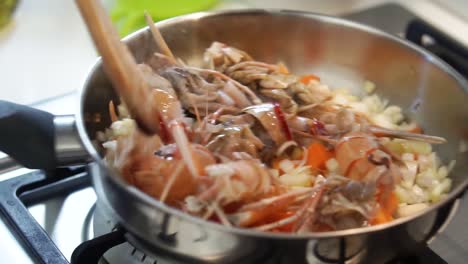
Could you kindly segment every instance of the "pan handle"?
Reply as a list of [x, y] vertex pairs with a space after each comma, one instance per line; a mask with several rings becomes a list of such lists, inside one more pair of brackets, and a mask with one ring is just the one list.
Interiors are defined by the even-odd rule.
[[11, 156], [15, 160], [22, 165], [28, 168], [35, 169], [52, 169], [62, 165], [70, 165], [79, 163], [83, 163], [88, 159], [88, 155], [82, 146], [75, 128], [75, 121], [73, 116], [55, 116], [47, 112], [30, 107], [0, 100], [0, 150]]

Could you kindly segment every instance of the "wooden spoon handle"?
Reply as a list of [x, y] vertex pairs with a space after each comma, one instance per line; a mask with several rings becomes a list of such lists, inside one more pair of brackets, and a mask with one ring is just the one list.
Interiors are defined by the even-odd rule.
[[137, 63], [127, 47], [122, 42], [108, 15], [100, 3], [100, 1], [94, 0], [76, 0], [78, 7], [98, 50], [102, 57], [104, 68], [114, 87], [127, 106], [129, 111], [143, 130], [148, 133], [156, 133], [158, 130], [158, 114], [151, 95], [151, 90], [147, 85], [137, 67]]

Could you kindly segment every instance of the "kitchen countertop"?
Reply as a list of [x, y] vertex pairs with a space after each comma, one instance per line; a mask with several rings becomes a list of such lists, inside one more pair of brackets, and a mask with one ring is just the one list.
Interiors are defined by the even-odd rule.
[[2, 85], [0, 93], [0, 98], [26, 104], [31, 103], [78, 89], [84, 76], [96, 57], [92, 43], [76, 8], [73, 1], [53, 0], [20, 0], [13, 20], [4, 28], [0, 32], [0, 70]]

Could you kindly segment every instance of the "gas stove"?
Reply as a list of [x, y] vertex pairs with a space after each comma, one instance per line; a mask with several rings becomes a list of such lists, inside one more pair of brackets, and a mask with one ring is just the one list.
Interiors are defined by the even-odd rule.
[[[1, 259], [8, 263], [55, 263], [59, 264], [72, 263], [102, 263], [117, 264], [124, 263], [169, 264], [192, 263], [181, 256], [175, 255], [162, 249], [148, 248], [145, 244], [126, 233], [110, 215], [106, 214], [102, 201], [97, 201], [86, 166], [62, 168], [51, 171], [38, 171], [21, 168], [6, 158], [0, 161], [0, 218], [4, 221], [0, 225], [0, 244], [3, 253]], [[439, 56], [449, 63], [461, 73], [468, 77], [468, 55], [465, 48], [417, 17], [411, 12], [397, 5], [389, 4], [343, 16], [349, 19], [375, 26], [393, 34], [400, 35], [419, 45], [423, 46]], [[422, 248], [414, 255], [397, 257], [388, 263], [464, 263], [464, 259], [468, 258], [468, 233], [464, 227], [468, 214], [468, 201], [457, 200], [442, 210], [433, 227], [432, 236], [428, 242], [430, 246]], [[365, 258], [366, 252], [357, 251], [351, 257], [340, 253], [341, 244], [325, 245], [308, 244], [306, 248], [298, 248], [292, 243], [286, 247], [268, 248], [256, 247], [243, 263], [287, 264], [292, 263], [303, 263], [294, 258], [295, 252], [309, 263], [381, 263]], [[73, 93], [42, 102], [37, 107], [58, 113], [69, 108], [78, 97]], [[336, 258], [334, 262], [321, 257], [320, 251], [336, 250]]]

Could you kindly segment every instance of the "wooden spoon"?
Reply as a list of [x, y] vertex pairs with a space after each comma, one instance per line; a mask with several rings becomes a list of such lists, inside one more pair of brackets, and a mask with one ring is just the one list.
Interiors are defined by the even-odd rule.
[[125, 103], [129, 111], [134, 118], [141, 129], [149, 134], [157, 133], [159, 129], [159, 114], [151, 91], [137, 67], [137, 63], [127, 47], [121, 42], [118, 34], [105, 10], [98, 0], [76, 0], [78, 7], [98, 50], [102, 57], [104, 68], [114, 87]]

